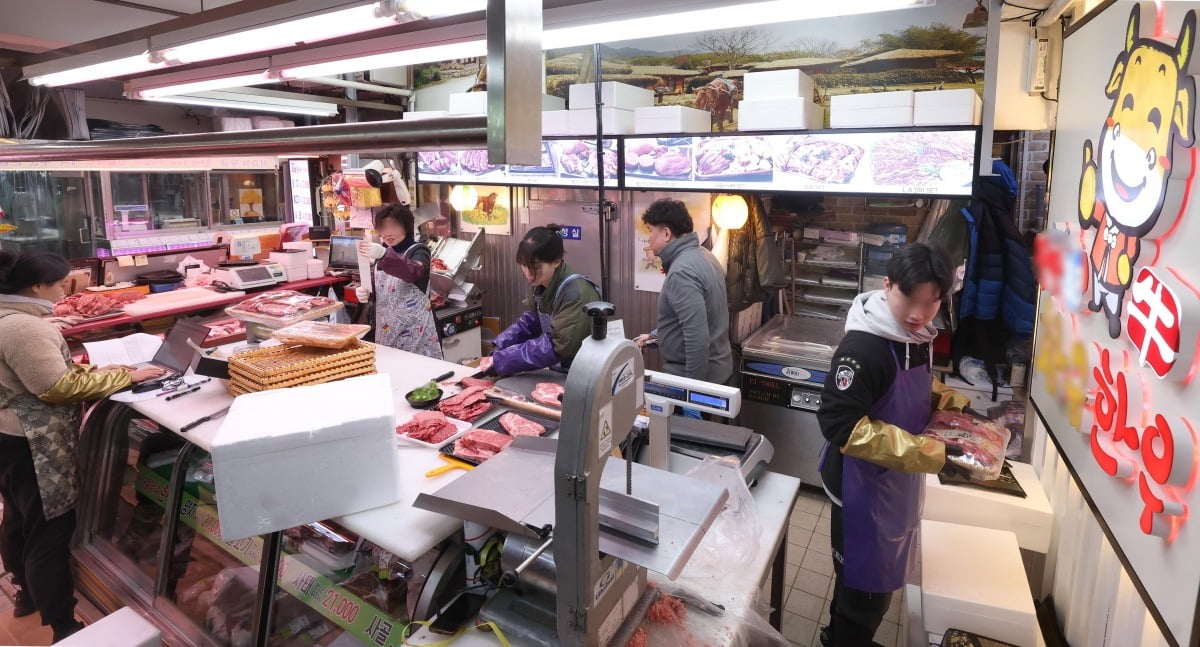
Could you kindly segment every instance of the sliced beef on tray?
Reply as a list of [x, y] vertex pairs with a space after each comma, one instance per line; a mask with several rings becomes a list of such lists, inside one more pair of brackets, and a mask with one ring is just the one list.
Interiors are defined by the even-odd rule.
[[499, 421], [502, 427], [512, 436], [541, 436], [546, 430], [544, 426], [519, 415], [512, 413], [505, 413], [500, 416]]
[[457, 428], [442, 413], [425, 411], [416, 413], [409, 422], [399, 426], [396, 429], [397, 434], [404, 435], [416, 440], [432, 444], [441, 443], [457, 432]]
[[564, 388], [561, 384], [553, 383], [538, 383], [532, 393], [532, 398], [537, 402], [549, 406], [558, 408], [562, 406], [559, 398], [564, 392]]
[[460, 457], [482, 462], [490, 458], [505, 448], [513, 441], [513, 437], [488, 430], [475, 429], [468, 432], [454, 443], [454, 454]]
[[439, 410], [447, 416], [466, 421], [472, 421], [492, 408], [492, 404], [486, 400], [485, 392], [487, 388], [480, 386], [472, 386], [464, 389], [461, 393], [441, 401], [438, 405]]
[[494, 384], [493, 380], [489, 380], [471, 377], [465, 377], [461, 379], [460, 383], [464, 388], [471, 387], [476, 387], [491, 388]]

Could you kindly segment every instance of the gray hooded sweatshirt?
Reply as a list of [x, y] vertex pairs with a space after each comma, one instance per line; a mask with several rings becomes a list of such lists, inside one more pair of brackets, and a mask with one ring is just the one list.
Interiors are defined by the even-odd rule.
[[659, 297], [657, 330], [665, 373], [720, 384], [725, 383], [732, 374], [733, 366], [729, 334], [729, 315], [725, 276], [720, 264], [710, 251], [701, 247], [696, 233], [689, 233], [669, 243], [659, 254], [666, 271], [666, 277]]
[[858, 331], [866, 333], [892, 341], [905, 344], [905, 355], [901, 360], [902, 369], [911, 368], [911, 345], [929, 343], [938, 335], [937, 329], [930, 323], [920, 330], [914, 331], [904, 327], [893, 317], [886, 301], [885, 293], [881, 290], [859, 294], [854, 300], [848, 314], [845, 329], [847, 333]]

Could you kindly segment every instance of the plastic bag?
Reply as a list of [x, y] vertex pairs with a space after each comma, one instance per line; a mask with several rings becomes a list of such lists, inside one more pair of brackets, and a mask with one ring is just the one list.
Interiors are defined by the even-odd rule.
[[746, 589], [738, 583], [750, 569], [760, 549], [761, 525], [754, 502], [736, 459], [709, 457], [687, 473], [688, 477], [725, 487], [730, 493], [725, 505], [703, 538], [678, 581], [684, 587], [705, 592], [708, 597], [728, 606], [724, 599]]
[[964, 469], [973, 479], [988, 481], [999, 479], [1010, 437], [1009, 430], [994, 422], [969, 414], [950, 411], [939, 411], [934, 414], [924, 433], [962, 450], [962, 455], [948, 456], [947, 460]]

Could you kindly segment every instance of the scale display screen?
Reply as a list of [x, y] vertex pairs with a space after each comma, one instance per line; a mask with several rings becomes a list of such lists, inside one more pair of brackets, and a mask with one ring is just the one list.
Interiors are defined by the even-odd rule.
[[265, 267], [260, 266], [241, 269], [236, 270], [242, 281], [248, 283], [262, 281], [270, 281], [272, 278], [271, 272]]
[[688, 392], [688, 402], [695, 404], [725, 411], [729, 411], [729, 399], [695, 392]]
[[644, 385], [644, 392], [683, 402], [688, 402], [688, 393], [686, 390], [681, 388], [646, 382]]

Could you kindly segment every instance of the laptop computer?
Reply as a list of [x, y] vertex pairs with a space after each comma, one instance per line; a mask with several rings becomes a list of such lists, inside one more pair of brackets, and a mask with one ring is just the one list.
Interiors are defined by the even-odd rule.
[[193, 345], [197, 347], [204, 341], [209, 333], [209, 328], [201, 324], [197, 318], [177, 320], [151, 361], [136, 365], [135, 368], [148, 367], [158, 367], [166, 372], [161, 378], [139, 384], [134, 387], [134, 392], [144, 392], [158, 388], [167, 380], [183, 376], [196, 360], [197, 354]]

